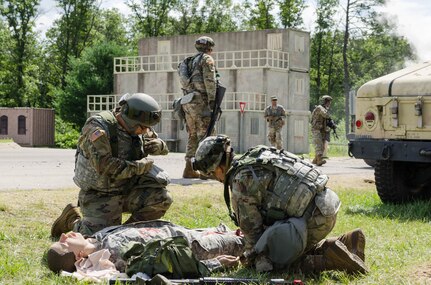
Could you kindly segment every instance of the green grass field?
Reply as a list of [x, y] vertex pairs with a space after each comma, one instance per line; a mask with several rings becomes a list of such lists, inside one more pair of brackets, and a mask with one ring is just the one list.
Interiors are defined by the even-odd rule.
[[[332, 178], [332, 187], [338, 194], [342, 202], [337, 224], [331, 236], [340, 234], [358, 227], [362, 228], [367, 237], [366, 252], [366, 262], [371, 271], [367, 276], [349, 276], [341, 272], [328, 271], [316, 276], [293, 275], [288, 272], [280, 272], [269, 275], [257, 275], [251, 271], [241, 268], [223, 274], [227, 276], [242, 277], [253, 277], [263, 279], [280, 277], [288, 279], [301, 279], [307, 284], [431, 284], [431, 245], [430, 230], [431, 202], [418, 202], [405, 205], [383, 205], [376, 194], [373, 184], [354, 182], [359, 185], [346, 187], [342, 184], [336, 183], [336, 178]], [[43, 254], [52, 242], [49, 237], [51, 224], [68, 202], [76, 202], [78, 191], [75, 189], [36, 191], [10, 191], [0, 192], [0, 284], [83, 284], [65, 277], [59, 277], [49, 271], [44, 265]], [[189, 227], [204, 227], [218, 225], [221, 221], [234, 229], [233, 223], [229, 220], [223, 199], [222, 184], [210, 184], [187, 186], [172, 185], [170, 189], [175, 201], [165, 218], [173, 222]]]

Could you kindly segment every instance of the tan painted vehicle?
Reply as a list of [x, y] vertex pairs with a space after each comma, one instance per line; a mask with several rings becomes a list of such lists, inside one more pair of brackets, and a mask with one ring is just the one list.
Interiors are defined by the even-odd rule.
[[367, 162], [375, 161], [375, 177], [377, 192], [382, 201], [396, 203], [405, 202], [415, 199], [429, 199], [431, 191], [431, 62], [415, 65], [373, 80], [360, 87], [356, 96], [354, 134], [349, 143], [349, 155], [359, 159], [363, 159]]

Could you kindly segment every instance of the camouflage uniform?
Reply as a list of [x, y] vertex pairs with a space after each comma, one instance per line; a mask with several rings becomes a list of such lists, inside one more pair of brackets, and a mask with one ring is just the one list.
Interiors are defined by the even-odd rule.
[[124, 225], [107, 228], [95, 233], [93, 237], [97, 242], [96, 249], [108, 249], [111, 254], [110, 260], [114, 263], [117, 269], [122, 272], [125, 272], [126, 261], [122, 259], [122, 254], [131, 242], [138, 242], [145, 244], [156, 238], [164, 238], [176, 236], [184, 236], [191, 246], [193, 252], [197, 259], [201, 260], [211, 270], [221, 269], [221, 264], [214, 258], [224, 254], [238, 256], [243, 252], [243, 239], [230, 230], [225, 226], [221, 224], [217, 228], [195, 229], [188, 229], [165, 221], [157, 220], [158, 221], [140, 222], [128, 225]]
[[329, 117], [330, 119], [330, 115], [328, 109], [321, 105], [317, 105], [313, 111], [311, 117], [311, 126], [313, 141], [315, 148], [316, 155], [323, 155], [324, 151], [324, 147], [327, 134], [327, 129], [326, 122]]
[[284, 120], [286, 116], [284, 107], [281, 105], [277, 105], [275, 108], [270, 105], [266, 107], [264, 116], [268, 123], [268, 134], [267, 136], [270, 144], [278, 149], [282, 149], [283, 145], [282, 135], [281, 130], [285, 123]]
[[[279, 205], [285, 203], [281, 198], [274, 199], [273, 191], [277, 173], [281, 170], [275, 167], [270, 168], [261, 164], [242, 165], [237, 169], [235, 169], [237, 157], [235, 157], [226, 182], [230, 185], [232, 197], [231, 198], [232, 206], [242, 232], [244, 232], [246, 256], [258, 255], [254, 261], [257, 268], [265, 259], [276, 268], [283, 268], [290, 265], [328, 235], [334, 227], [340, 203], [337, 195], [329, 189], [325, 188], [307, 203], [306, 209], [302, 215], [290, 216], [285, 211], [277, 209]], [[302, 171], [306, 168], [308, 172], [314, 172], [325, 185], [326, 175], [321, 175], [315, 167], [302, 161], [303, 165]], [[299, 177], [291, 178], [290, 183], [284, 183], [286, 189], [297, 180], [301, 179]], [[302, 197], [298, 197], [298, 202], [294, 204], [292, 209], [302, 203]], [[299, 190], [293, 190], [298, 192], [292, 196], [301, 195]], [[246, 154], [241, 160], [248, 159]]]
[[[188, 133], [188, 141], [186, 151], [186, 158], [194, 157], [198, 144], [201, 139], [205, 134], [210, 122], [211, 111], [209, 107], [209, 102], [215, 100], [216, 88], [216, 70], [214, 60], [211, 56], [205, 53], [201, 53], [194, 58], [193, 64], [198, 64], [194, 72], [191, 77], [191, 81], [185, 93], [193, 99], [187, 98], [189, 102], [182, 105], [186, 120], [186, 129]], [[183, 99], [182, 102], [187, 101]]]
[[[130, 135], [116, 120], [112, 111], [104, 114], [114, 120], [117, 132], [116, 138], [110, 135], [110, 126], [107, 119], [100, 114], [90, 117], [85, 124], [78, 142], [76, 156], [74, 181], [80, 189], [78, 201], [83, 217], [79, 222], [74, 225], [74, 230], [85, 235], [89, 235], [108, 226], [122, 224], [122, 212], [128, 212], [132, 214], [127, 222], [151, 220], [161, 218], [170, 207], [172, 199], [165, 186], [169, 183], [169, 178], [163, 170], [154, 165], [148, 173], [138, 176], [139, 160], [148, 155], [145, 151], [145, 140], [159, 139], [155, 133], [150, 137], [143, 137], [135, 135]], [[162, 141], [163, 149], [158, 153], [150, 153], [154, 155], [167, 154], [168, 150], [166, 144]], [[117, 148], [113, 149], [111, 140], [116, 140]]]

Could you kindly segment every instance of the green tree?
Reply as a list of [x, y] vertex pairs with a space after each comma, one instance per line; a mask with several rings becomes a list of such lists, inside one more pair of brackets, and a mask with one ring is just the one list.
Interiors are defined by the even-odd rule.
[[127, 50], [123, 47], [110, 43], [101, 43], [85, 50], [80, 58], [72, 58], [70, 61], [70, 71], [66, 78], [66, 87], [63, 91], [59, 91], [56, 100], [56, 106], [60, 116], [64, 121], [72, 123], [79, 129], [83, 126], [87, 117], [86, 110], [87, 95], [94, 94], [112, 94], [114, 81], [113, 68], [113, 58], [127, 55]]
[[116, 9], [101, 10], [99, 14], [100, 16], [96, 18], [95, 26], [93, 34], [94, 39], [92, 41], [93, 43], [100, 42], [107, 42], [114, 43], [118, 45], [127, 47], [131, 45], [130, 40], [128, 37], [128, 30], [127, 21], [124, 15], [120, 13], [118, 9], [114, 8]]
[[174, 9], [177, 14], [178, 12], [178, 16], [170, 18], [172, 31], [171, 34], [176, 34], [183, 35], [190, 34], [199, 33], [204, 23], [204, 19], [199, 10], [199, 0], [177, 0]]
[[234, 5], [231, 0], [220, 0], [216, 1], [212, 0], [206, 0], [205, 3], [201, 9], [201, 13], [204, 17], [203, 25], [199, 26], [201, 27], [200, 33], [205, 33], [228, 32], [238, 30], [238, 26], [235, 20], [239, 20], [241, 15], [238, 11], [239, 7], [238, 5]]
[[10, 36], [3, 32], [3, 36], [10, 39], [10, 44], [6, 44], [10, 49], [6, 54], [4, 60], [6, 64], [5, 66], [11, 70], [2, 76], [4, 76], [6, 90], [3, 91], [5, 96], [3, 100], [6, 106], [14, 107], [19, 106], [32, 106], [31, 99], [34, 95], [35, 90], [32, 86], [34, 82], [34, 74], [32, 71], [32, 58], [34, 50], [35, 36], [33, 32], [34, 22], [40, 0], [0, 0], [0, 14], [6, 20], [7, 28], [10, 32]]
[[176, 1], [172, 0], [128, 0], [127, 4], [131, 9], [133, 14], [134, 20], [134, 27], [133, 31], [136, 37], [155, 37], [159, 36], [166, 35], [169, 28], [169, 12], [175, 7]]
[[249, 12], [248, 18], [246, 21], [246, 25], [248, 29], [254, 30], [271, 29], [276, 28], [276, 23], [274, 15], [272, 14], [274, 7], [274, 0], [257, 0], [253, 2], [246, 0], [244, 3], [244, 10]]
[[277, 0], [278, 5], [280, 10], [279, 14], [283, 28], [299, 28], [303, 23], [302, 13], [305, 7], [304, 0]]
[[66, 85], [66, 79], [69, 69], [69, 62], [70, 58], [79, 58], [83, 50], [87, 47], [93, 44], [95, 29], [96, 18], [99, 11], [96, 5], [97, 0], [55, 0], [62, 13], [61, 17], [57, 19], [47, 33], [47, 37], [49, 42], [50, 60], [54, 63], [52, 66], [58, 82], [51, 83], [64, 89]]

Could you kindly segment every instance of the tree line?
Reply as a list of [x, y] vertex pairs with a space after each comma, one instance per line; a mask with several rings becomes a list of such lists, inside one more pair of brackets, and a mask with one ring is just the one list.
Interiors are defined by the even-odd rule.
[[36, 32], [36, 19], [41, 16], [40, 0], [0, 0], [0, 107], [30, 107], [55, 108], [57, 116], [79, 131], [86, 119], [86, 94], [111, 94], [113, 90], [113, 57], [137, 55], [137, 43], [140, 38], [149, 37], [282, 28], [305, 29], [302, 13], [307, 6], [312, 9], [316, 19], [311, 33], [310, 76], [310, 110], [317, 103], [320, 96], [328, 94], [334, 98], [333, 112], [335, 118], [342, 119], [348, 108], [348, 93], [367, 81], [403, 67], [406, 61], [415, 59], [414, 50], [405, 38], [395, 34], [395, 24], [377, 9], [386, 3], [382, 0], [247, 0], [242, 1], [222, 0], [125, 0], [131, 11], [130, 15], [123, 15], [116, 9], [100, 9], [100, 0], [54, 0], [60, 15], [44, 35]]

